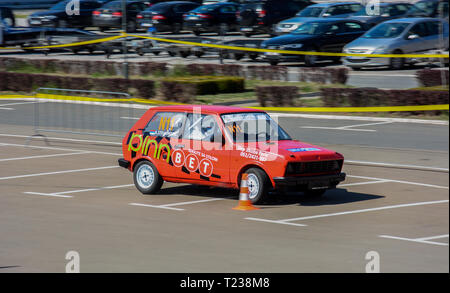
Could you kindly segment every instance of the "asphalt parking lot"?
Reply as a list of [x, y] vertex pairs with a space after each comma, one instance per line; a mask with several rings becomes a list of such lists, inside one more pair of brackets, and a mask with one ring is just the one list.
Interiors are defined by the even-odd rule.
[[[121, 157], [120, 139], [111, 138], [97, 139], [87, 136], [74, 136], [49, 132], [50, 146], [37, 138], [25, 147], [32, 130], [27, 112], [31, 104], [11, 105], [14, 101], [2, 101], [2, 107], [15, 110], [1, 110], [1, 118], [12, 112], [23, 117], [23, 123], [10, 124], [0, 118], [0, 235], [0, 272], [64, 272], [67, 261], [64, 257], [69, 250], [79, 251], [81, 272], [365, 272], [367, 252], [374, 251], [380, 254], [380, 272], [449, 272], [448, 236], [449, 224], [448, 193], [448, 125], [401, 123], [388, 123], [373, 125], [374, 121], [349, 121], [284, 117], [279, 122], [294, 137], [343, 152], [349, 162], [343, 166], [348, 178], [335, 190], [328, 191], [322, 199], [308, 200], [297, 194], [276, 195], [256, 211], [244, 212], [232, 210], [237, 204], [238, 193], [233, 190], [166, 183], [159, 194], [144, 197], [134, 188], [131, 173], [117, 166], [117, 158]], [[329, 133], [346, 138], [343, 142], [329, 137]], [[351, 131], [344, 128], [372, 130], [376, 131]], [[376, 134], [379, 140], [390, 134], [383, 142], [376, 143]], [[423, 140], [417, 137], [420, 132], [427, 134]], [[369, 161], [385, 163], [380, 165], [369, 165]], [[323, 128], [302, 128], [306, 126]]]

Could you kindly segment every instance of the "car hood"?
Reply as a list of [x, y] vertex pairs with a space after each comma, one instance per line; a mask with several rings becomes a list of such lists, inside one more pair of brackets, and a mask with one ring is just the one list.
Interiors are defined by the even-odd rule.
[[64, 12], [66, 11], [62, 11], [57, 10], [53, 11], [44, 11], [36, 12], [30, 15], [30, 17], [37, 17], [54, 16], [60, 16], [66, 13]]
[[299, 23], [303, 23], [314, 20], [316, 20], [319, 18], [311, 17], [293, 17], [280, 22], [280, 24], [287, 24], [294, 23], [298, 24]]
[[300, 43], [314, 39], [321, 36], [313, 35], [303, 35], [287, 34], [264, 41], [262, 44], [266, 46], [275, 45], [284, 45], [289, 44]]
[[397, 38], [376, 38], [372, 39], [366, 38], [359, 38], [349, 43], [346, 47], [347, 49], [352, 48], [378, 48], [382, 46], [386, 47], [391, 45], [392, 43], [396, 42]]
[[310, 160], [324, 160], [339, 159], [343, 159], [343, 156], [339, 154], [334, 151], [330, 150], [317, 146], [307, 143], [302, 142], [295, 140], [280, 140], [282, 141], [275, 142], [276, 148], [272, 145], [270, 149], [271, 149], [271, 153], [275, 152], [274, 147], [278, 154], [284, 157], [289, 160], [295, 161]]

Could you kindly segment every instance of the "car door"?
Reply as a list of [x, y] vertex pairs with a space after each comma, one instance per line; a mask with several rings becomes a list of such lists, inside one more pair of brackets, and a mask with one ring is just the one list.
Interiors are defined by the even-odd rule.
[[405, 53], [415, 52], [419, 53], [428, 50], [430, 46], [429, 41], [428, 30], [426, 22], [422, 21], [412, 26], [405, 36], [406, 41], [406, 48]]
[[[444, 38], [441, 37], [444, 29], [442, 26], [442, 22], [441, 22], [437, 20], [432, 20], [434, 21], [428, 21], [425, 23], [427, 27], [427, 35], [423, 38], [426, 46], [425, 50], [433, 50], [441, 47], [445, 48], [449, 46], [444, 45], [449, 42], [447, 41], [446, 43], [445, 39], [445, 35]], [[448, 37], [447, 35], [447, 39], [448, 41]]]
[[221, 20], [222, 23], [226, 23], [232, 26], [234, 26], [236, 23], [236, 17], [237, 7], [234, 5], [225, 5], [220, 8], [219, 13]]
[[72, 25], [84, 27], [88, 26], [92, 24], [92, 13], [95, 9], [99, 7], [99, 3], [91, 1], [87, 1], [85, 2], [81, 1], [80, 4], [80, 14], [78, 17], [77, 15], [69, 16], [69, 21]]
[[181, 167], [181, 173], [180, 178], [191, 181], [228, 182], [230, 182], [229, 157], [230, 151], [224, 149], [224, 139], [220, 121], [217, 115], [210, 114], [188, 113], [181, 140], [179, 144], [179, 149], [173, 155], [174, 164]]
[[178, 149], [183, 149], [180, 145], [180, 140], [184, 124], [186, 117], [186, 113], [182, 112], [156, 112], [142, 131], [141, 151], [144, 157], [148, 157], [152, 161], [153, 161], [160, 174], [165, 177], [170, 177], [179, 178], [181, 174], [181, 166], [174, 161], [174, 155]]
[[320, 51], [327, 52], [340, 52], [341, 48], [343, 47], [345, 43], [344, 43], [341, 35], [346, 31], [343, 30], [343, 26], [342, 23], [332, 23], [326, 33], [322, 36], [320, 42], [322, 43], [320, 49]]

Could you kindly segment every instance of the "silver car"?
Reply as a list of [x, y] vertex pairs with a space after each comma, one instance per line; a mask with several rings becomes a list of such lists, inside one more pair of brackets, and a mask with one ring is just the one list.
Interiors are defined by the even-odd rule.
[[307, 22], [316, 20], [319, 18], [324, 18], [328, 17], [337, 18], [344, 18], [350, 16], [364, 8], [360, 3], [356, 2], [338, 2], [336, 3], [323, 3], [311, 5], [300, 11], [295, 17], [282, 21], [276, 25], [274, 30], [275, 34], [279, 35], [289, 33], [295, 30], [303, 24]]
[[[379, 24], [371, 29], [362, 36], [344, 47], [343, 53], [354, 54], [423, 54], [433, 50], [441, 49], [448, 50], [449, 46], [449, 24], [445, 20], [433, 18], [403, 18], [387, 21]], [[363, 67], [388, 66], [392, 69], [399, 69], [403, 68], [405, 64], [412, 64], [420, 61], [420, 59], [414, 58], [381, 58], [359, 57], [343, 57], [343, 64], [354, 69], [359, 69]]]

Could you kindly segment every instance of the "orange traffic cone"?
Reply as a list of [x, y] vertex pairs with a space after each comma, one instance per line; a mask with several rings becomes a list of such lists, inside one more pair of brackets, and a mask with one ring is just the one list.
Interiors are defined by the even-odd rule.
[[245, 172], [242, 176], [240, 188], [239, 202], [238, 206], [237, 206], [232, 209], [237, 210], [247, 211], [250, 210], [256, 210], [260, 209], [254, 206], [253, 206], [248, 196], [248, 189], [247, 182], [248, 176]]

